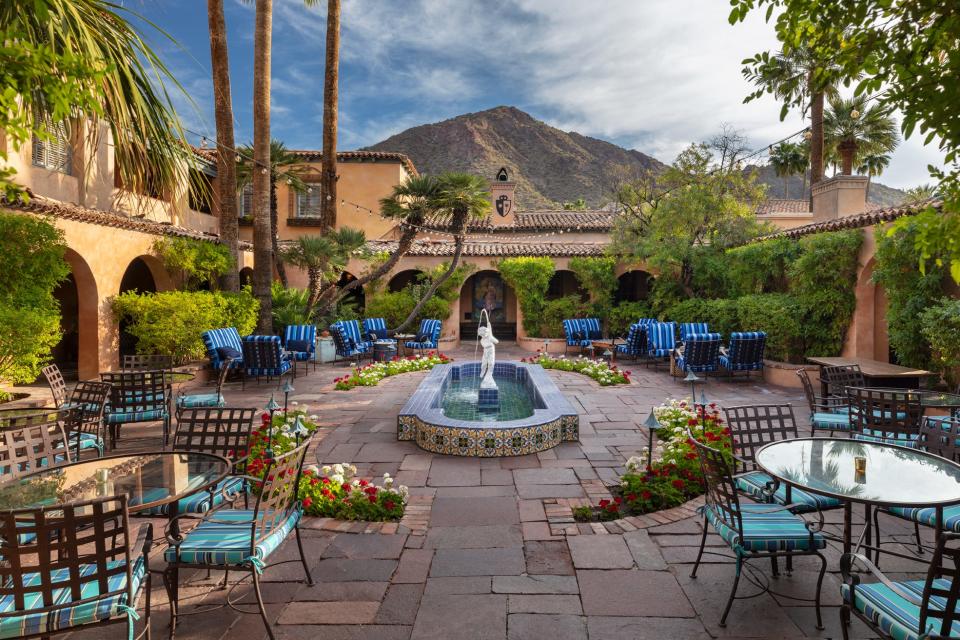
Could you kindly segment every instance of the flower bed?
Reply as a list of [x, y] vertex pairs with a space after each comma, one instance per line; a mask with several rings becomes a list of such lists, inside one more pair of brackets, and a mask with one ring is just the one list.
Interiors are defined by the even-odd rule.
[[626, 473], [620, 477], [620, 486], [613, 488], [613, 500], [600, 500], [598, 507], [581, 507], [574, 510], [574, 517], [581, 521], [618, 519], [625, 516], [638, 515], [678, 506], [705, 492], [698, 456], [693, 441], [687, 434], [688, 430], [700, 441], [727, 454], [731, 452], [730, 431], [725, 425], [714, 402], [706, 406], [692, 406], [686, 401], [671, 400], [653, 410], [661, 426], [657, 431], [658, 443], [655, 448], [653, 463], [647, 466], [648, 450], [644, 448], [641, 456], [631, 457], [626, 464]]
[[521, 359], [521, 361], [540, 365], [544, 368], [575, 372], [588, 376], [603, 386], [607, 386], [619, 384], [629, 384], [631, 372], [619, 369], [616, 364], [611, 364], [601, 360], [593, 360], [582, 357], [569, 359], [562, 355], [556, 357], [540, 352], [537, 356]]
[[404, 358], [395, 358], [389, 361], [372, 363], [362, 367], [358, 367], [349, 374], [334, 380], [336, 390], [348, 390], [358, 386], [376, 386], [382, 379], [386, 377], [408, 372], [430, 370], [436, 365], [450, 363], [453, 359], [441, 353], [431, 352], [424, 356], [408, 356]]
[[[381, 485], [356, 477], [356, 466], [349, 464], [337, 464], [320, 468], [315, 465], [305, 465], [299, 487], [299, 493], [305, 513], [312, 516], [328, 517], [346, 520], [387, 521], [399, 520], [403, 514], [409, 491], [405, 486], [394, 487], [394, 480], [385, 473]], [[316, 416], [307, 416], [307, 407], [300, 407], [274, 414], [271, 441], [270, 416], [267, 412], [262, 415], [260, 427], [254, 431], [250, 443], [250, 452], [247, 468], [248, 475], [262, 478], [270, 465], [266, 449], [269, 441], [274, 457], [296, 448], [298, 440], [298, 417], [301, 442], [317, 429]]]

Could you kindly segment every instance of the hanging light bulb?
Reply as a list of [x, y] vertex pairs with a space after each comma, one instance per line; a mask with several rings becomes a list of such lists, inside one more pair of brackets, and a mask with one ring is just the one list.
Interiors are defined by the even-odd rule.
[[308, 187], [307, 190], [308, 193], [312, 193], [313, 189], [312, 187]]
[[850, 113], [850, 114], [853, 119], [857, 119], [860, 117], [860, 113], [858, 109], [853, 109]]
[[207, 139], [205, 136], [201, 138], [201, 149], [205, 149], [207, 144]]
[[287, 186], [288, 185], [292, 185], [292, 179], [288, 178], [286, 181]]
[[328, 194], [326, 197], [326, 200], [329, 201], [333, 198]]
[[812, 137], [812, 132], [808, 130], [804, 132], [804, 137], [806, 140], [810, 140]]
[[262, 175], [267, 175], [268, 171], [266, 168], [262, 168], [260, 172], [261, 172]]

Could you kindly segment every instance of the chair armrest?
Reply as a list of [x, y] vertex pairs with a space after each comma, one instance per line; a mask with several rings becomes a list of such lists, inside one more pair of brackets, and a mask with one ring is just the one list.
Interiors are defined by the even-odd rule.
[[867, 558], [861, 554], [849, 553], [841, 556], [841, 571], [843, 582], [851, 588], [851, 600], [856, 587], [860, 582], [860, 576], [851, 572], [854, 564], [860, 564], [865, 568], [886, 587], [907, 601], [919, 607], [923, 606], [922, 600], [911, 594], [903, 590], [895, 584], [888, 578]]
[[817, 408], [822, 408], [829, 411], [835, 409], [848, 407], [849, 403], [848, 399], [834, 396], [814, 396], [814, 406]]

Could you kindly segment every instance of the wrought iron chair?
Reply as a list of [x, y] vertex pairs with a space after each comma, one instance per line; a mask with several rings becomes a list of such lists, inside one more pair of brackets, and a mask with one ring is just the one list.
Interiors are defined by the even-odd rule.
[[68, 437], [71, 442], [75, 452], [75, 459], [79, 460], [83, 451], [88, 450], [95, 450], [98, 457], [102, 457], [105, 449], [104, 426], [104, 417], [107, 404], [110, 396], [111, 384], [105, 382], [87, 381], [81, 381], [76, 385], [71, 394], [68, 402], [65, 406], [75, 410], [73, 420], [67, 423], [69, 426]]
[[724, 411], [727, 425], [731, 432], [735, 467], [739, 472], [735, 479], [737, 487], [753, 499], [782, 505], [791, 504], [795, 513], [807, 513], [835, 508], [842, 506], [840, 501], [794, 487], [789, 489], [789, 499], [786, 486], [775, 482], [769, 475], [759, 469], [756, 464], [756, 452], [765, 445], [782, 440], [799, 438], [798, 429], [791, 404], [775, 405], [756, 405], [725, 407]]
[[764, 357], [766, 338], [766, 333], [762, 331], [754, 331], [750, 332], [731, 332], [729, 344], [724, 355], [723, 352], [719, 358], [721, 367], [727, 371], [732, 376], [738, 372], [745, 371], [749, 380], [751, 371], [762, 371], [764, 366]]
[[168, 443], [170, 423], [170, 380], [165, 371], [122, 371], [101, 373], [101, 381], [111, 384], [110, 401], [106, 416], [106, 422], [110, 430], [110, 449], [115, 448], [120, 436], [120, 429], [123, 424], [142, 422], [162, 421], [164, 446]]
[[141, 371], [172, 370], [174, 366], [174, 359], [172, 355], [149, 354], [135, 354], [133, 355], [123, 355], [121, 363], [121, 369], [127, 371]]
[[275, 376], [278, 380], [278, 389], [284, 376], [292, 372], [292, 378], [296, 378], [296, 372], [291, 361], [283, 349], [280, 337], [273, 335], [251, 335], [244, 338], [242, 342], [243, 354], [243, 389], [247, 376], [255, 376], [258, 383], [261, 376], [266, 376], [269, 382]]
[[741, 504], [737, 487], [730, 465], [722, 452], [694, 440], [706, 486], [705, 503], [700, 509], [703, 515], [701, 544], [691, 575], [695, 579], [704, 552], [709, 523], [734, 552], [736, 567], [734, 582], [719, 624], [725, 627], [727, 617], [735, 599], [744, 563], [752, 559], [769, 558], [774, 564], [779, 557], [814, 556], [820, 558], [821, 564], [814, 598], [818, 628], [823, 629], [820, 607], [820, 594], [826, 567], [826, 559], [820, 552], [826, 545], [825, 537], [818, 531], [822, 523], [808, 523], [801, 517], [791, 512], [801, 505]]
[[721, 338], [720, 333], [709, 333], [695, 334], [687, 334], [682, 353], [678, 349], [674, 351], [675, 366], [678, 371], [685, 372], [707, 373], [716, 372], [719, 368], [719, 361]]
[[879, 442], [909, 447], [914, 447], [919, 434], [920, 423], [923, 413], [920, 394], [908, 391], [847, 386], [846, 391], [850, 410], [851, 432], [854, 439], [864, 441]]
[[178, 617], [185, 614], [179, 613], [179, 572], [181, 568], [216, 569], [249, 571], [252, 578], [257, 604], [269, 637], [273, 640], [274, 634], [265, 609], [260, 586], [260, 575], [270, 557], [292, 531], [295, 535], [308, 586], [313, 584], [304, 552], [299, 529], [302, 507], [297, 493], [305, 454], [311, 443], [309, 439], [297, 448], [274, 459], [263, 475], [264, 481], [257, 480], [259, 491], [254, 509], [234, 510], [222, 509], [209, 512], [196, 526], [184, 535], [173, 535], [175, 523], [182, 519], [197, 517], [184, 514], [172, 519], [167, 531], [167, 538], [170, 544], [164, 555], [168, 565], [163, 577], [171, 605], [171, 638], [175, 630]]
[[835, 430], [849, 433], [851, 429], [849, 408], [846, 398], [836, 398], [831, 396], [823, 397], [817, 395], [805, 369], [798, 369], [796, 373], [802, 384], [807, 401], [810, 408], [810, 422], [812, 431], [822, 430], [829, 431], [832, 436]]
[[53, 405], [58, 408], [62, 406], [67, 400], [68, 395], [66, 383], [59, 368], [56, 364], [51, 364], [42, 368], [42, 372], [51, 390]]
[[866, 387], [866, 382], [859, 365], [830, 365], [821, 367], [820, 371], [821, 383], [825, 386], [827, 395], [829, 397], [839, 398], [845, 401], [847, 397], [846, 387]]
[[[844, 640], [848, 640], [851, 616], [855, 616], [879, 636], [901, 640], [960, 638], [960, 549], [956, 543], [960, 537], [955, 533], [946, 533], [938, 540], [925, 579], [893, 581], [882, 573], [868, 558], [858, 554], [844, 554], [841, 558], [841, 627]], [[856, 565], [866, 569], [878, 582], [862, 583], [860, 574], [852, 572]]]
[[149, 553], [152, 536], [152, 524], [141, 524], [136, 539], [131, 539], [126, 497], [122, 495], [41, 508], [7, 511], [0, 514], [0, 577], [0, 628], [6, 638], [46, 637], [75, 631], [87, 627], [127, 623], [129, 640], [135, 639], [135, 621], [141, 617], [136, 610], [137, 601], [144, 599], [143, 629], [136, 638], [149, 637], [150, 621], [150, 590]]
[[176, 401], [176, 406], [178, 410], [188, 408], [224, 407], [226, 402], [222, 392], [223, 386], [231, 369], [232, 362], [232, 358], [226, 358], [218, 371], [216, 385], [216, 391], [213, 393], [206, 393], [188, 394], [178, 393]]
[[67, 425], [75, 420], [76, 409], [38, 409], [34, 412], [25, 413], [21, 410], [0, 411], [0, 481], [7, 481], [32, 473], [71, 462], [72, 458], [68, 445]]

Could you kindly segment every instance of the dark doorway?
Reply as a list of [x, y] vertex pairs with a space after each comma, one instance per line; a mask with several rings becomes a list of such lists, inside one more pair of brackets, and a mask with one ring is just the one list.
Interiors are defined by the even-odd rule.
[[[144, 260], [137, 258], [130, 263], [121, 280], [120, 293], [135, 291], [139, 293], [155, 293], [157, 289], [151, 270]], [[127, 331], [127, 321], [121, 321], [119, 328], [119, 350], [121, 356], [130, 355], [136, 353], [136, 338]]]
[[64, 378], [71, 380], [78, 380], [79, 346], [79, 300], [78, 289], [72, 271], [66, 279], [59, 283], [54, 291], [54, 296], [60, 306], [60, 328], [62, 336], [60, 342], [53, 348], [51, 353], [53, 361], [59, 368]]

